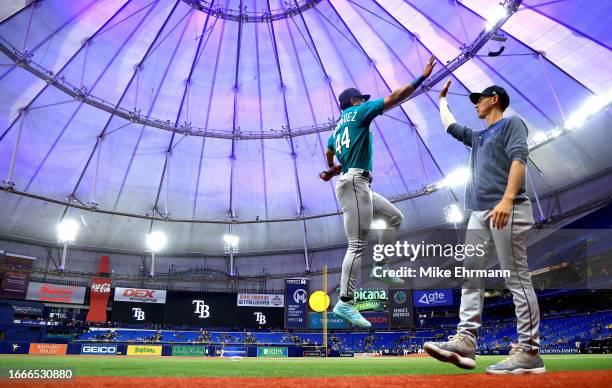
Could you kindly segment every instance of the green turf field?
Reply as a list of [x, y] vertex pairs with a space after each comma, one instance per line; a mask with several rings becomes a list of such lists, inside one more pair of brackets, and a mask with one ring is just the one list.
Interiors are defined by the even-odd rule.
[[[72, 356], [54, 356], [0, 355], [0, 369], [5, 377], [10, 369], [72, 369], [75, 376], [164, 376], [185, 377], [194, 376], [255, 377], [320, 377], [353, 375], [358, 376], [420, 374], [483, 373], [486, 367], [502, 359], [502, 356], [483, 356], [477, 358], [477, 368], [472, 371], [465, 371], [429, 358], [332, 358], [328, 359], [314, 358], [265, 359], [261, 358], [226, 359], [216, 358], [158, 357]], [[550, 355], [543, 356], [548, 371], [612, 370], [612, 355]]]

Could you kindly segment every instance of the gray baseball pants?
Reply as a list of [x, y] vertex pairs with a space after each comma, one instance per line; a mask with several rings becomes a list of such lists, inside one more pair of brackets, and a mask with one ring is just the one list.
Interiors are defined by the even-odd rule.
[[[540, 337], [539, 332], [540, 316], [538, 303], [529, 272], [527, 259], [526, 244], [526, 233], [534, 224], [531, 202], [526, 201], [514, 205], [507, 225], [502, 229], [494, 229], [492, 225], [492, 210], [484, 211], [474, 211], [469, 220], [466, 238], [466, 244], [485, 244], [488, 253], [493, 244], [502, 270], [510, 270], [511, 276], [505, 279], [506, 286], [512, 293], [517, 321], [518, 341], [520, 346], [529, 350], [535, 350], [540, 348]], [[481, 326], [484, 295], [485, 278], [465, 279], [462, 291], [460, 310], [460, 321], [457, 332], [469, 335], [475, 340], [478, 330]], [[483, 257], [472, 256], [465, 258], [463, 264], [466, 269], [485, 269], [487, 254]]]
[[341, 176], [336, 185], [336, 194], [342, 207], [344, 226], [348, 241], [348, 247], [343, 261], [340, 285], [340, 296], [352, 298], [356, 287], [361, 267], [361, 261], [366, 251], [369, 233], [373, 219], [381, 219], [385, 221], [387, 227], [379, 234], [379, 244], [394, 244], [396, 240], [403, 217], [402, 213], [388, 200], [371, 190], [370, 180], [363, 175], [364, 169], [351, 168]]

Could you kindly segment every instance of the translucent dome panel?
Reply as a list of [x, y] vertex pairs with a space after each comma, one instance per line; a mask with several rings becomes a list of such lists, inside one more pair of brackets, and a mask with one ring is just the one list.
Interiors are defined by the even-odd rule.
[[[2, 211], [8, 221], [2, 225], [1, 234], [54, 241], [54, 224], [66, 216], [79, 218], [83, 226], [82, 244], [142, 250], [148, 230], [159, 228], [171, 235], [173, 252], [221, 252], [223, 233], [240, 234], [242, 250], [252, 252], [342, 245], [346, 241], [334, 188], [337, 177], [325, 184], [316, 176], [326, 168], [325, 148], [339, 111], [336, 95], [349, 86], [380, 99], [418, 76], [430, 55], [436, 56], [436, 73], [461, 61], [452, 74], [453, 84], [448, 99], [456, 118], [476, 129], [484, 128], [466, 94], [496, 83], [505, 87], [512, 97], [508, 115], [518, 115], [528, 124], [530, 142], [551, 135], [549, 140], [531, 150], [528, 191], [543, 200], [609, 170], [612, 160], [608, 130], [611, 124], [609, 112], [601, 112], [564, 136], [551, 136], [590, 101], [610, 98], [612, 59], [605, 15], [610, 13], [610, 2], [527, 0], [476, 52], [468, 48], [481, 37], [489, 14], [499, 2], [475, 0], [447, 1], [417, 0], [322, 0], [310, 8], [272, 20], [240, 22], [229, 15], [197, 8], [182, 0], [162, 1], [138, 0], [72, 1], [47, 0], [29, 3], [11, 1], [0, 6], [0, 176], [16, 186], [2, 183]], [[427, 188], [469, 162], [470, 150], [446, 134], [439, 120], [438, 83], [419, 90], [420, 94], [378, 117], [371, 125], [374, 141], [373, 189], [396, 203], [406, 216], [403, 232], [445, 224], [444, 208], [463, 199], [463, 187], [427, 193]], [[236, 10], [242, 5], [252, 12], [290, 7], [280, 0], [227, 0], [219, 5]], [[605, 188], [593, 191], [593, 201], [605, 192]]]

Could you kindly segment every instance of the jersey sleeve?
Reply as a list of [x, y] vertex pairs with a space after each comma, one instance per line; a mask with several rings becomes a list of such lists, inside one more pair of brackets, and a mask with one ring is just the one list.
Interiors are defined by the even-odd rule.
[[333, 150], [334, 150], [334, 135], [332, 134], [329, 138], [327, 142], [327, 148]]
[[456, 139], [462, 142], [466, 145], [472, 147], [473, 145], [473, 133], [474, 131], [470, 128], [466, 126], [454, 123], [447, 128], [447, 132]]
[[384, 98], [379, 99], [367, 101], [360, 105], [358, 112], [359, 118], [363, 123], [368, 124], [377, 116], [383, 114]]
[[504, 138], [504, 147], [507, 155], [512, 161], [517, 160], [526, 165], [529, 153], [527, 141], [528, 133], [527, 125], [519, 118], [514, 116], [509, 119], [509, 122], [505, 129]]

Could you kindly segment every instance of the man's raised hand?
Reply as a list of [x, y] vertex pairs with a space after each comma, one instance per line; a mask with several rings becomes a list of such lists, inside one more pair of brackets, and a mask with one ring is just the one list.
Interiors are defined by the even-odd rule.
[[439, 98], [445, 98], [447, 94], [452, 81], [450, 77], [446, 82], [440, 93]]

